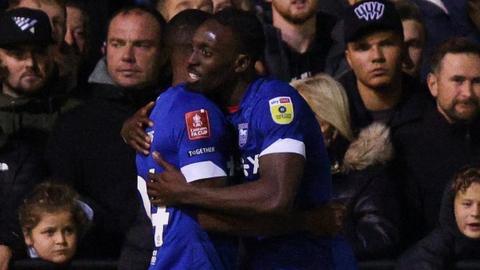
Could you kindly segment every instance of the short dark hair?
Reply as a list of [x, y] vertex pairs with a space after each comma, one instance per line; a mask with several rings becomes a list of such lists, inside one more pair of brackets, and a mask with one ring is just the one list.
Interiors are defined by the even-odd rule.
[[41, 221], [42, 214], [47, 213], [55, 213], [61, 211], [67, 211], [72, 214], [73, 220], [79, 236], [83, 235], [88, 227], [90, 222], [85, 212], [79, 202], [79, 197], [78, 193], [68, 186], [63, 184], [59, 184], [48, 181], [36, 186], [30, 194], [25, 198], [19, 209], [19, 221], [21, 226], [24, 231], [29, 232]]
[[140, 5], [135, 5], [131, 6], [128, 6], [121, 9], [115, 12], [110, 18], [107, 24], [107, 36], [112, 21], [118, 16], [121, 15], [125, 15], [130, 13], [134, 11], [140, 11], [141, 13], [145, 13], [151, 15], [155, 20], [158, 24], [160, 28], [160, 31], [164, 31], [166, 23], [166, 21], [165, 20], [157, 10], [148, 6]]
[[188, 9], [180, 12], [173, 17], [167, 24], [165, 30], [164, 43], [167, 48], [170, 48], [179, 42], [185, 41], [186, 39], [191, 40], [195, 32], [200, 25], [209, 18], [211, 17], [211, 14], [200, 10], [194, 9]]
[[431, 62], [431, 72], [438, 72], [441, 66], [441, 63], [446, 54], [450, 53], [455, 54], [474, 54], [480, 57], [480, 46], [466, 38], [460, 37], [455, 37], [446, 41], [440, 45], [433, 55]]
[[414, 20], [419, 22], [423, 25], [423, 21], [421, 12], [418, 6], [411, 2], [402, 0], [400, 1], [395, 2], [395, 6], [400, 17], [401, 21], [408, 20]]
[[265, 41], [265, 36], [263, 31], [263, 27], [261, 23], [254, 13], [233, 8], [226, 8], [213, 15], [213, 19], [219, 23], [232, 29], [236, 37], [239, 49], [244, 53], [248, 54], [252, 59], [254, 61], [261, 59], [264, 53]]
[[451, 184], [451, 189], [456, 195], [459, 191], [463, 193], [474, 183], [480, 184], [480, 167], [478, 166], [474, 166], [470, 165], [463, 168], [459, 171], [456, 174], [453, 179], [452, 186]]

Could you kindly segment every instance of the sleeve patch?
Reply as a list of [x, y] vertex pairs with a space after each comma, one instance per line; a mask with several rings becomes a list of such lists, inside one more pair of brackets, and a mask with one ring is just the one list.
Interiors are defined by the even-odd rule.
[[278, 124], [282, 125], [289, 124], [293, 121], [294, 117], [293, 103], [292, 102], [290, 97], [275, 97], [277, 98], [270, 99], [269, 102], [270, 110], [273, 121]]
[[189, 140], [196, 140], [208, 138], [210, 137], [210, 125], [207, 110], [203, 109], [195, 111], [189, 112], [185, 114], [185, 118]]

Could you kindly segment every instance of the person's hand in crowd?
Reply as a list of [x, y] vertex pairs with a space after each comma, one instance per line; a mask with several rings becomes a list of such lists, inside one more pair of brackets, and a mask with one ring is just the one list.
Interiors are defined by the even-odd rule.
[[8, 270], [9, 263], [11, 259], [12, 255], [11, 249], [7, 246], [3, 245], [0, 245], [0, 270]]
[[165, 169], [162, 173], [150, 173], [148, 177], [147, 184], [147, 192], [149, 196], [152, 203], [157, 206], [174, 205], [179, 203], [180, 195], [187, 189], [192, 187], [187, 183], [185, 178], [181, 172], [176, 168], [172, 165], [165, 161], [158, 152], [153, 152], [152, 156], [157, 163]]
[[317, 236], [331, 236], [335, 235], [341, 231], [343, 227], [344, 218], [346, 213], [346, 207], [344, 204], [337, 202], [330, 202], [326, 204], [314, 209], [303, 212], [304, 229], [309, 232]]
[[148, 155], [149, 154], [151, 139], [145, 131], [145, 127], [152, 127], [153, 123], [148, 117], [150, 111], [154, 107], [155, 103], [152, 101], [143, 107], [139, 109], [136, 113], [125, 121], [122, 127], [121, 131], [121, 135], [124, 141], [134, 149], [138, 152]]

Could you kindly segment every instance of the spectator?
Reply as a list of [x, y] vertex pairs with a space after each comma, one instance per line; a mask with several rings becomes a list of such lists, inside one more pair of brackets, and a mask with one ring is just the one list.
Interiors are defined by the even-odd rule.
[[66, 4], [66, 32], [64, 37], [64, 41], [73, 48], [75, 52], [83, 56], [87, 55], [89, 47], [88, 38], [89, 35], [88, 30], [88, 25], [89, 17], [84, 8], [80, 3], [73, 1], [68, 1]]
[[406, 220], [410, 226], [408, 232], [410, 241], [414, 241], [423, 237], [435, 227], [438, 217], [443, 190], [456, 171], [468, 164], [480, 161], [480, 47], [464, 39], [456, 38], [448, 41], [439, 47], [432, 60], [432, 73], [429, 74], [427, 83], [431, 93], [436, 101], [436, 106], [426, 109], [425, 113], [411, 118], [410, 122], [398, 128], [393, 134], [393, 141], [396, 148], [398, 159], [395, 163], [398, 168], [397, 174], [405, 184], [406, 208], [409, 215]]
[[[346, 90], [348, 98], [352, 123], [352, 131], [357, 135], [359, 130], [369, 125], [374, 121], [384, 122], [389, 126], [399, 125], [406, 121], [414, 114], [420, 112], [426, 102], [417, 82], [410, 77], [403, 74], [401, 68], [403, 51], [404, 49], [402, 24], [393, 4], [388, 1], [380, 0], [366, 3], [360, 2], [350, 7], [345, 13], [345, 42], [347, 46], [345, 54], [348, 63], [352, 70], [342, 76], [339, 80]], [[373, 5], [384, 12], [373, 14], [376, 9], [371, 10], [365, 5]]]
[[[420, 9], [425, 25], [427, 37], [428, 37], [425, 47], [424, 52], [426, 63], [428, 63], [436, 49], [445, 41], [454, 37], [466, 37], [476, 42], [480, 42], [480, 32], [476, 30], [469, 18], [467, 11], [467, 4], [468, 0], [412, 0]], [[420, 76], [425, 79], [429, 71], [429, 66], [425, 65]]]
[[52, 36], [54, 41], [53, 54], [58, 70], [58, 74], [60, 78], [58, 83], [62, 83], [63, 92], [71, 92], [77, 85], [77, 75], [79, 66], [79, 60], [72, 51], [70, 47], [64, 42], [64, 38], [66, 31], [66, 13], [64, 1], [60, 0], [9, 0], [9, 9], [12, 9], [21, 7], [35, 9], [43, 11], [48, 15], [52, 29]]
[[423, 65], [423, 52], [426, 41], [426, 31], [420, 11], [415, 5], [407, 1], [401, 0], [403, 1], [396, 1], [396, 7], [402, 22], [404, 40], [408, 55], [404, 61], [402, 67], [404, 72], [415, 78], [419, 78], [421, 69]]
[[124, 143], [119, 135], [121, 126], [127, 117], [158, 95], [158, 90], [162, 89], [161, 80], [164, 52], [161, 46], [164, 33], [164, 21], [156, 10], [138, 7], [122, 9], [114, 15], [109, 23], [106, 47], [106, 59], [101, 59], [89, 79], [92, 98], [85, 104], [59, 120], [51, 139], [47, 154], [49, 165], [55, 179], [60, 179], [72, 185], [95, 211], [94, 226], [81, 250], [84, 256], [99, 256], [117, 258], [123, 248], [119, 263], [120, 269], [145, 269], [151, 256], [151, 228], [142, 210], [136, 192], [136, 171], [134, 159], [135, 153]]
[[439, 218], [439, 225], [436, 226], [435, 230], [404, 254], [400, 259], [397, 268], [398, 270], [406, 269], [410, 270], [423, 269], [435, 269], [440, 270], [453, 269], [456, 262], [464, 260], [474, 260], [480, 258], [480, 168], [470, 166], [460, 170], [454, 177], [452, 183], [446, 186], [442, 201]]
[[292, 84], [305, 99], [314, 112], [321, 127], [328, 153], [330, 158], [334, 192], [334, 198], [347, 206], [344, 230], [345, 235], [353, 247], [355, 255], [358, 260], [394, 258], [398, 250], [400, 235], [397, 225], [400, 217], [398, 201], [395, 196], [396, 190], [387, 174], [386, 165], [393, 157], [393, 148], [389, 136], [389, 128], [380, 123], [374, 123], [362, 130], [357, 138], [354, 138], [350, 127], [350, 117], [347, 97], [340, 84], [327, 75], [317, 75], [313, 77], [297, 81]]
[[178, 13], [183, 10], [188, 9], [197, 9], [211, 13], [213, 12], [213, 5], [212, 0], [179, 0], [181, 1], [175, 0], [154, 0], [153, 3], [156, 9], [160, 12], [167, 22], [172, 18]]
[[46, 182], [36, 186], [32, 193], [25, 199], [19, 210], [19, 218], [28, 252], [29, 258], [37, 258], [66, 268], [76, 253], [77, 245], [89, 225], [93, 213], [90, 208], [79, 200], [79, 195], [68, 186]]
[[[298, 4], [293, 1], [277, 0], [272, 0], [271, 2], [273, 25], [265, 25], [266, 43], [264, 59], [268, 72], [277, 78], [286, 81], [308, 77], [320, 72], [330, 69], [336, 64], [334, 59], [329, 59], [329, 52], [336, 43], [331, 37], [331, 33], [335, 24], [335, 18], [329, 15], [318, 12], [318, 0], [305, 1], [301, 4]], [[326, 67], [330, 64], [332, 67]]]

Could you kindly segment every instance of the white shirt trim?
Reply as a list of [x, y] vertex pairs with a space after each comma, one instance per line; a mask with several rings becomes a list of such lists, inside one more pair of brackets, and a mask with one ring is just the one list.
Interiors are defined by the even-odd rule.
[[284, 138], [286, 139], [279, 139], [262, 151], [259, 156], [261, 157], [261, 156], [274, 153], [294, 153], [302, 155], [304, 157], [306, 157], [305, 144], [301, 141], [289, 138]]
[[425, 1], [430, 2], [435, 5], [441, 9], [447, 14], [449, 14], [449, 12], [445, 5], [444, 4], [441, 0], [427, 0]]
[[227, 176], [226, 172], [218, 166], [211, 161], [202, 161], [204, 162], [199, 162], [191, 164], [185, 166], [180, 169], [182, 173], [185, 177], [187, 182], [189, 183], [197, 180], [216, 177], [222, 177]]

